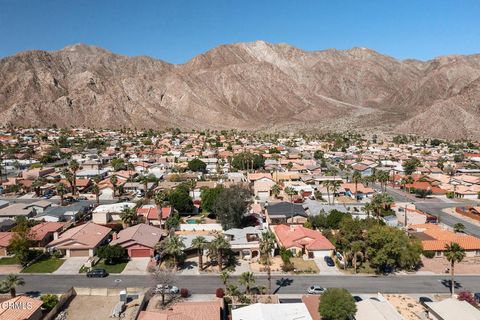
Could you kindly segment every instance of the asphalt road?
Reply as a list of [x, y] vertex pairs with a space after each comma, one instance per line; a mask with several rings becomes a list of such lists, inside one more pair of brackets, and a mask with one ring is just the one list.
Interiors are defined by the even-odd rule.
[[[338, 287], [345, 288], [354, 293], [375, 293], [379, 292], [386, 293], [449, 293], [449, 275], [441, 276], [427, 276], [413, 275], [399, 276], [395, 275], [389, 276], [290, 276], [283, 276], [291, 280], [289, 285], [279, 287], [277, 283], [281, 276], [272, 276], [272, 291], [276, 290], [280, 294], [304, 294], [308, 286], [316, 284], [326, 287]], [[84, 275], [21, 275], [25, 281], [25, 286], [19, 287], [18, 292], [34, 294], [39, 293], [61, 293], [73, 286], [80, 287], [111, 288], [142, 287], [153, 287], [153, 282], [150, 276], [121, 276], [111, 275], [105, 278], [88, 278]], [[181, 288], [187, 288], [194, 294], [213, 294], [216, 288], [224, 286], [217, 275], [204, 275], [200, 276], [177, 276], [175, 284]], [[458, 276], [456, 279], [458, 290], [468, 290], [472, 292], [480, 291], [480, 276]], [[268, 286], [267, 277], [262, 275], [255, 277], [257, 285]], [[237, 282], [238, 277], [231, 277], [230, 282]], [[1, 281], [6, 276], [0, 276]]]

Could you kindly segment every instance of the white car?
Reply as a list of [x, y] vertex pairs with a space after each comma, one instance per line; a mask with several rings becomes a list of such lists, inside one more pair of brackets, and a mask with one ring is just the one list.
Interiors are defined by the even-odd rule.
[[317, 285], [313, 285], [308, 288], [307, 291], [310, 294], [323, 294], [326, 290], [326, 289], [322, 287]]
[[178, 294], [179, 292], [179, 288], [175, 286], [158, 284], [155, 289], [155, 293], [159, 294], [163, 292], [166, 293], [174, 294]]

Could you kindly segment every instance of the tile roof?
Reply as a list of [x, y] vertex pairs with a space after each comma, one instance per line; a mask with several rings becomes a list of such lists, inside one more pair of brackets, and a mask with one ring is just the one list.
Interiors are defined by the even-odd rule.
[[[146, 207], [138, 208], [137, 210], [137, 214], [145, 217], [149, 220], [158, 220], [158, 211], [157, 207]], [[162, 207], [162, 219], [165, 220], [169, 217], [172, 212], [172, 208], [170, 207]]]
[[[422, 245], [424, 250], [433, 251], [441, 251], [445, 250], [446, 245], [454, 242], [459, 244], [459, 245], [466, 250], [480, 250], [480, 239], [473, 236], [461, 233], [456, 233], [442, 228], [437, 225], [433, 224], [421, 224], [419, 225], [411, 225], [410, 228], [415, 230], [420, 233], [419, 238], [423, 238]], [[422, 234], [426, 236], [422, 236]]]
[[11, 239], [12, 239], [15, 234], [14, 232], [0, 232], [0, 247], [8, 247], [10, 244]]
[[166, 310], [144, 311], [141, 312], [138, 318], [140, 320], [220, 320], [222, 304], [220, 300], [214, 300], [210, 301], [206, 301], [184, 302], [176, 303]]
[[48, 233], [52, 233], [59, 230], [60, 229], [64, 226], [64, 222], [45, 222], [38, 224], [30, 228], [29, 235], [29, 236], [31, 240], [39, 241], [43, 239]]
[[157, 227], [145, 224], [139, 224], [122, 230], [117, 234], [117, 238], [112, 240], [110, 243], [112, 245], [118, 244], [122, 246], [129, 246], [135, 244], [140, 244], [147, 247], [153, 248], [157, 244], [161, 237], [161, 230]]
[[54, 247], [62, 249], [67, 249], [94, 248], [108, 235], [111, 230], [110, 228], [99, 225], [92, 222], [87, 223], [68, 230], [60, 235], [58, 239], [54, 240], [47, 245], [47, 247]]
[[[21, 320], [30, 319], [35, 312], [40, 308], [43, 303], [40, 299], [35, 299], [25, 296], [17, 296], [17, 297], [4, 301], [0, 305], [0, 319], [11, 320]], [[8, 307], [10, 306], [16, 306], [14, 307]]]
[[335, 249], [334, 245], [325, 237], [318, 231], [309, 229], [302, 226], [275, 225], [277, 226], [271, 226], [280, 244], [286, 248], [299, 247], [305, 246], [306, 249], [311, 250], [331, 250]]

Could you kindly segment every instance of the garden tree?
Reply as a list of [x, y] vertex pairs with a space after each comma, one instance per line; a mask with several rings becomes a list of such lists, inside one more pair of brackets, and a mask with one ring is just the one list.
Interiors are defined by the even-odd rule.
[[180, 215], [176, 212], [175, 212], [169, 216], [166, 221], [165, 224], [167, 230], [170, 230], [174, 229], [175, 230], [180, 224], [180, 219], [181, 221]]
[[230, 249], [230, 244], [222, 235], [218, 234], [213, 241], [212, 240], [208, 247], [210, 253], [212, 256], [216, 256], [219, 269], [219, 271], [222, 271], [223, 265], [223, 259], [226, 252], [226, 251]]
[[243, 152], [233, 157], [233, 158], [231, 162], [232, 167], [238, 170], [256, 170], [264, 167], [264, 164], [265, 160], [262, 155], [250, 153], [248, 152]]
[[430, 189], [423, 189], [417, 188], [419, 189], [415, 189], [414, 193], [420, 198], [424, 198], [423, 199], [432, 194], [432, 190]]
[[459, 222], [460, 223], [456, 223], [453, 228], [454, 228], [454, 232], [457, 233], [463, 233], [465, 230], [465, 226], [464, 224]]
[[421, 164], [419, 159], [415, 158], [416, 157], [412, 157], [403, 162], [403, 167], [405, 175], [409, 175], [413, 174], [416, 170], [417, 167]]
[[454, 162], [458, 163], [463, 161], [464, 159], [464, 154], [462, 153], [457, 153], [459, 154], [455, 154], [454, 157]]
[[206, 212], [212, 212], [213, 208], [214, 205], [219, 195], [222, 191], [224, 189], [221, 185], [214, 188], [207, 188], [202, 190], [201, 193], [201, 206], [203, 211]]
[[328, 288], [322, 295], [319, 306], [319, 312], [323, 320], [348, 320], [352, 318], [355, 314], [357, 310], [356, 306], [355, 301], [350, 293], [346, 289], [334, 288]]
[[72, 175], [73, 186], [72, 195], [76, 195], [77, 190], [76, 189], [76, 174], [80, 167], [79, 163], [75, 160], [71, 160], [69, 163], [69, 170], [71, 171]]
[[326, 227], [332, 229], [338, 229], [340, 223], [344, 217], [348, 216], [348, 214], [342, 212], [335, 209], [334, 209], [330, 211], [326, 218]]
[[126, 165], [124, 159], [120, 158], [115, 158], [111, 160], [111, 166], [113, 167], [114, 171], [118, 171], [126, 169]]
[[222, 271], [219, 276], [220, 276], [220, 278], [222, 282], [226, 289], [227, 289], [227, 284], [230, 277], [230, 273], [227, 271]]
[[188, 162], [188, 169], [195, 172], [205, 172], [206, 170], [207, 164], [199, 159], [194, 159]]
[[402, 186], [404, 190], [406, 186], [406, 184], [411, 184], [415, 181], [414, 180], [412, 176], [407, 176], [403, 178], [400, 181], [401, 186]]
[[375, 213], [377, 218], [380, 218], [383, 209], [384, 210], [389, 209], [390, 207], [394, 202], [394, 201], [393, 197], [386, 193], [378, 193], [373, 196], [373, 197], [370, 203]]
[[277, 184], [276, 184], [271, 187], [271, 191], [272, 195], [274, 195], [275, 198], [277, 198], [281, 191], [281, 187]]
[[135, 209], [133, 208], [124, 208], [121, 213], [120, 216], [121, 219], [124, 225], [124, 226], [129, 227], [135, 224], [138, 220], [138, 216]]
[[319, 229], [321, 230], [328, 227], [327, 221], [327, 217], [324, 212], [320, 212], [320, 213], [314, 216], [310, 215], [307, 219], [307, 227], [314, 230]]
[[327, 192], [327, 196], [328, 204], [330, 204], [330, 188], [332, 185], [332, 181], [330, 180], [326, 180], [324, 181], [320, 181], [321, 186], [322, 185], [326, 188]]
[[117, 244], [118, 245], [107, 245], [103, 246], [98, 249], [97, 256], [105, 261], [105, 264], [110, 265], [112, 265], [120, 263], [126, 261], [128, 256], [127, 253], [126, 249], [121, 246]]
[[335, 195], [336, 193], [339, 189], [341, 185], [341, 182], [337, 180], [333, 180], [334, 181], [331, 181], [332, 198], [332, 203], [335, 204]]
[[146, 201], [148, 202], [150, 194], [149, 195], [148, 185], [149, 181], [149, 177], [145, 175], [142, 175], [139, 180], [143, 185], [144, 196]]
[[367, 233], [367, 237], [365, 243], [367, 248], [366, 253], [369, 258], [370, 265], [378, 271], [376, 272], [382, 272], [388, 269], [400, 268], [410, 270], [416, 268], [421, 260], [422, 246], [419, 240], [415, 238], [410, 238], [401, 230], [387, 226], [377, 225], [370, 228]]
[[352, 254], [353, 265], [354, 267], [354, 272], [357, 273], [357, 260], [360, 255], [360, 258], [363, 259], [364, 254], [365, 244], [363, 241], [359, 240], [355, 241], [350, 244], [350, 250]]
[[[156, 206], [157, 212], [157, 217], [159, 221], [159, 226], [162, 231], [163, 218], [162, 215], [162, 209], [165, 202], [166, 202], [167, 196], [166, 192], [162, 191], [160, 191], [156, 193], [154, 197], [154, 201]], [[177, 227], [176, 225], [175, 228]]]
[[387, 171], [377, 171], [375, 174], [375, 179], [379, 182], [380, 182], [381, 186], [385, 192], [386, 190], [386, 185], [389, 180], [389, 175]]
[[10, 292], [11, 297], [14, 298], [16, 297], [16, 289], [18, 286], [22, 286], [26, 284], [25, 283], [24, 279], [15, 274], [11, 273], [12, 274], [8, 274], [6, 278], [0, 284], [0, 291], [5, 292]]
[[110, 183], [112, 184], [113, 192], [113, 197], [115, 197], [116, 193], [118, 180], [117, 176], [113, 175], [109, 178]]
[[452, 242], [451, 244], [447, 244], [445, 247], [444, 255], [448, 262], [450, 262], [451, 266], [450, 270], [451, 274], [451, 294], [453, 298], [454, 292], [454, 283], [455, 285], [454, 276], [454, 271], [455, 263], [459, 263], [464, 259], [466, 255], [465, 251], [458, 243]]
[[244, 217], [247, 212], [251, 196], [249, 190], [242, 188], [239, 186], [233, 186], [235, 187], [223, 189], [218, 196], [213, 206], [212, 212], [217, 215], [217, 219], [221, 224], [224, 230], [227, 230], [233, 228], [238, 228], [242, 227], [244, 221]]
[[164, 254], [173, 259], [174, 267], [175, 270], [177, 270], [178, 264], [180, 260], [184, 257], [184, 253], [185, 245], [180, 237], [176, 235], [171, 235], [173, 236], [170, 236], [166, 239], [160, 244], [160, 248]]
[[73, 175], [70, 170], [66, 169], [63, 169], [62, 172], [62, 174], [65, 178], [69, 184], [70, 185], [72, 196], [74, 191], [73, 176]]
[[324, 152], [320, 150], [316, 150], [314, 153], [314, 159], [319, 160], [325, 159], [324, 158]]
[[196, 236], [192, 241], [191, 247], [197, 250], [198, 256], [198, 262], [199, 270], [203, 270], [203, 257], [204, 249], [205, 249], [207, 245], [206, 238], [202, 236]]
[[292, 201], [293, 196], [298, 194], [296, 190], [294, 188], [290, 187], [286, 187], [284, 190], [285, 194], [287, 194], [289, 197], [290, 201]]
[[95, 196], [96, 202], [96, 206], [98, 206], [100, 202], [99, 203], [100, 189], [98, 185], [99, 184], [95, 184], [92, 189], [92, 191]]
[[244, 286], [245, 286], [246, 291], [244, 292], [248, 295], [250, 294], [250, 290], [252, 285], [255, 284], [255, 280], [254, 275], [252, 272], [244, 272], [240, 275], [239, 282], [240, 284]]
[[32, 183], [31, 187], [34, 191], [36, 196], [39, 197], [40, 197], [41, 193], [40, 195], [41, 188], [44, 184], [44, 182], [42, 178], [36, 178]]
[[276, 244], [275, 235], [270, 231], [265, 231], [264, 233], [263, 231], [260, 241], [259, 246], [261, 254], [265, 257], [265, 262], [267, 270], [267, 278], [269, 285], [268, 289], [268, 293], [271, 294], [271, 264], [270, 257], [274, 248], [275, 248], [275, 242]]
[[55, 185], [56, 187], [56, 191], [57, 193], [60, 197], [61, 202], [61, 206], [64, 206], [64, 197], [67, 192], [67, 190], [64, 184], [60, 182]]
[[58, 304], [59, 300], [57, 295], [53, 294], [45, 294], [40, 297], [40, 300], [43, 302], [42, 307], [48, 310], [50, 310], [52, 309]]
[[463, 292], [459, 292], [457, 299], [460, 301], [465, 301], [472, 305], [472, 306], [477, 307], [478, 305], [478, 304], [473, 294], [469, 291], [461, 291]]
[[353, 173], [352, 177], [352, 181], [355, 185], [355, 198], [357, 202], [358, 200], [358, 182], [359, 184], [362, 180], [362, 176], [360, 172], [356, 170]]
[[193, 202], [186, 187], [178, 187], [169, 193], [168, 198], [169, 202], [174, 209], [181, 213], [191, 213], [194, 211], [194, 207]]
[[[171, 270], [164, 268], [157, 267], [152, 270], [151, 275], [154, 286], [154, 288], [159, 287], [164, 288], [168, 286], [172, 286], [176, 283], [175, 275]], [[169, 292], [166, 290], [160, 290], [161, 300], [161, 305], [164, 306], [165, 304], [165, 294]]]
[[30, 261], [34, 252], [30, 250], [32, 243], [28, 235], [29, 229], [27, 225], [23, 226], [17, 225], [15, 229], [15, 233], [10, 242], [9, 247], [9, 252], [13, 253], [19, 261], [22, 266], [26, 266]]

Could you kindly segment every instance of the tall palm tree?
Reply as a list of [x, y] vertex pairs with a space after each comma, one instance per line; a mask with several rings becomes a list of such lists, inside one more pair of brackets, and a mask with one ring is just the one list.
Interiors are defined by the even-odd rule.
[[337, 180], [333, 180], [334, 181], [331, 181], [332, 194], [333, 194], [332, 200], [333, 202], [331, 203], [335, 204], [335, 194], [338, 190], [340, 188], [341, 182]]
[[198, 254], [198, 262], [200, 272], [202, 269], [203, 271], [203, 254], [204, 250], [206, 247], [206, 238], [202, 236], [198, 236], [192, 240], [192, 248], [196, 249]]
[[276, 184], [271, 187], [271, 191], [275, 198], [277, 198], [281, 191], [281, 187], [277, 184]]
[[285, 193], [290, 197], [290, 201], [292, 201], [292, 197], [297, 194], [296, 190], [294, 188], [290, 187], [286, 187], [284, 190]]
[[144, 174], [141, 178], [141, 181], [143, 185], [144, 189], [144, 197], [147, 202], [149, 198], [148, 189], [148, 184], [149, 180], [147, 176], [145, 175]]
[[112, 175], [109, 179], [110, 183], [112, 184], [113, 190], [113, 197], [115, 198], [117, 186], [118, 178], [114, 175]]
[[74, 188], [73, 175], [71, 171], [67, 169], [65, 169], [61, 171], [63, 175], [70, 185], [72, 196], [74, 191]]
[[164, 204], [166, 197], [166, 193], [162, 191], [159, 192], [154, 195], [154, 199], [157, 209], [157, 217], [159, 221], [159, 226], [161, 230], [163, 230], [162, 223], [163, 222], [162, 219], [163, 219], [162, 214], [162, 208]]
[[220, 274], [220, 278], [226, 289], [227, 289], [227, 284], [230, 277], [230, 273], [227, 271], [222, 271]]
[[355, 170], [353, 174], [352, 175], [352, 181], [355, 185], [355, 198], [358, 203], [358, 183], [361, 182], [362, 178], [362, 176], [360, 172], [356, 170]]
[[352, 253], [353, 257], [354, 272], [357, 273], [357, 259], [359, 255], [363, 256], [363, 250], [365, 245], [364, 242], [359, 240], [360, 241], [355, 241], [350, 244], [350, 249]]
[[36, 196], [39, 197], [40, 197], [40, 190], [44, 183], [44, 182], [42, 178], [36, 178], [32, 183], [31, 187], [34, 191]]
[[230, 247], [230, 243], [220, 234], [215, 237], [215, 239], [210, 243], [209, 247], [209, 251], [213, 254], [217, 254], [217, 259], [219, 270], [220, 271], [222, 270], [223, 266], [223, 259], [226, 249], [227, 251]]
[[174, 269], [177, 270], [179, 260], [184, 254], [185, 245], [178, 235], [174, 235], [169, 237], [162, 243], [161, 247], [164, 253], [169, 256], [173, 258], [174, 262]]
[[64, 206], [64, 196], [67, 192], [67, 190], [64, 184], [60, 182], [56, 184], [56, 189], [57, 193], [60, 197], [61, 202], [61, 206]]
[[251, 285], [255, 284], [255, 280], [254, 275], [252, 272], [245, 272], [241, 274], [239, 279], [239, 283], [245, 286], [247, 296], [248, 294], [249, 296], [250, 292]]
[[98, 185], [99, 184], [95, 184], [92, 189], [92, 190], [95, 195], [96, 200], [96, 204], [98, 207], [99, 203], [100, 189]]
[[75, 160], [71, 160], [69, 163], [69, 168], [72, 173], [73, 177], [73, 190], [72, 194], [75, 195], [76, 195], [77, 190], [76, 189], [76, 174], [80, 167], [79, 163]]
[[451, 244], [447, 244], [445, 247], [444, 255], [451, 265], [451, 294], [453, 298], [454, 292], [454, 271], [455, 263], [459, 263], [460, 262], [464, 259], [466, 255], [465, 251], [458, 243], [452, 242]]
[[120, 217], [124, 225], [125, 226], [129, 227], [136, 223], [138, 220], [138, 216], [134, 208], [126, 208], [121, 212]]
[[332, 181], [330, 180], [324, 180], [326, 181], [322, 181], [321, 184], [326, 188], [327, 192], [327, 196], [328, 204], [330, 204], [330, 188], [332, 184]]
[[272, 252], [272, 251], [275, 247], [275, 243], [276, 243], [274, 234], [270, 231], [267, 231], [262, 233], [262, 237], [259, 244], [261, 254], [265, 256], [266, 257], [267, 273], [267, 279], [269, 283], [269, 286], [268, 291], [270, 295], [271, 291], [271, 275], [270, 256]]
[[11, 296], [12, 298], [16, 297], [16, 289], [18, 286], [22, 286], [26, 284], [25, 283], [24, 279], [14, 274], [9, 274], [6, 278], [6, 279], [2, 281], [1, 286], [4, 289], [10, 291]]

